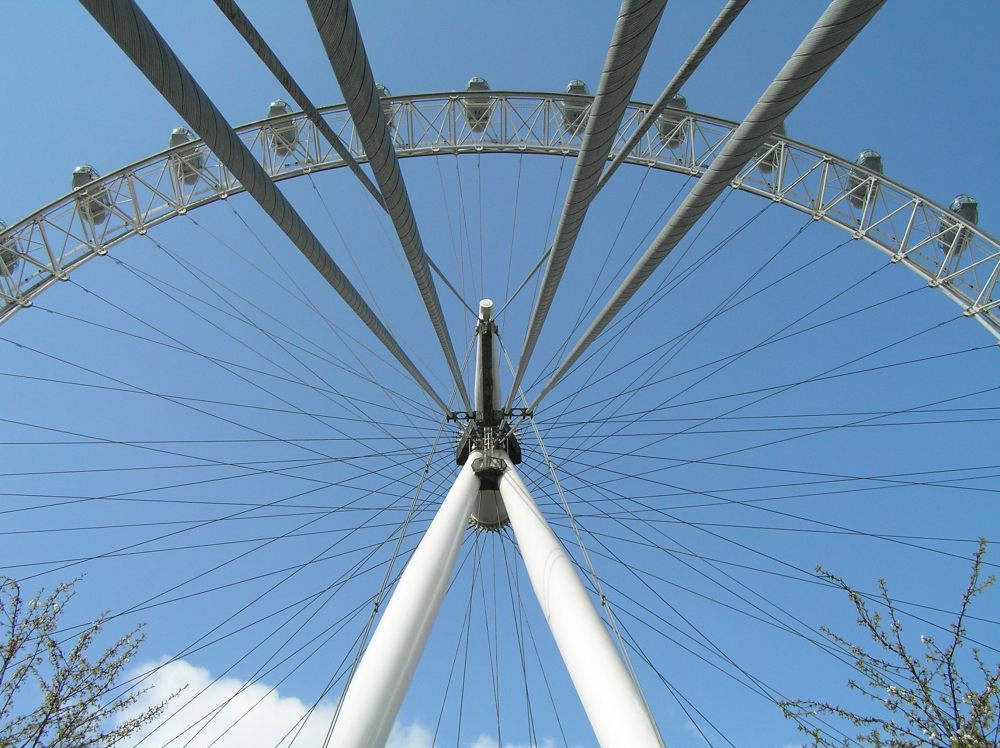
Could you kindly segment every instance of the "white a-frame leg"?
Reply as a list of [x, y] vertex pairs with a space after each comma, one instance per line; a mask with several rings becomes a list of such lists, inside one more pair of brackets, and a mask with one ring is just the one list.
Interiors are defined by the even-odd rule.
[[[499, 489], [534, 590], [601, 748], [662, 748], [664, 744], [644, 700], [566, 552], [546, 522], [517, 471], [504, 452], [497, 450], [492, 454], [507, 466], [499, 479]], [[482, 453], [473, 452], [404, 570], [343, 699], [328, 745], [332, 748], [383, 748], [389, 735], [447, 588], [481, 482], [472, 469]]]
[[601, 748], [663, 748], [664, 744], [644, 699], [624, 662], [564, 548], [551, 530], [513, 464], [504, 456], [507, 467], [499, 480], [499, 489], [531, 583]]
[[470, 460], [463, 468], [406, 566], [344, 696], [328, 744], [332, 748], [382, 748], [387, 740], [447, 588], [480, 484], [472, 469]]

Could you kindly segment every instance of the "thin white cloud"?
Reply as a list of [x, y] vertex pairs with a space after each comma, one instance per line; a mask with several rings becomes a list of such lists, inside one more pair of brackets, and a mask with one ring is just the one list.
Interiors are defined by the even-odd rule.
[[432, 737], [429, 731], [424, 727], [418, 723], [414, 723], [408, 726], [404, 726], [397, 723], [390, 735], [385, 748], [432, 748]]
[[[283, 696], [266, 684], [247, 684], [235, 678], [224, 678], [214, 681], [207, 669], [177, 660], [158, 669], [150, 687], [132, 712], [121, 716], [125, 719], [179, 691], [180, 695], [170, 701], [163, 716], [142, 740], [141, 748], [209, 748], [245, 748], [249, 746], [288, 746], [295, 735], [294, 746], [322, 746], [336, 705], [329, 701], [321, 702], [308, 719], [304, 719], [309, 707], [297, 698]], [[386, 748], [432, 748], [431, 734], [417, 723], [406, 726], [396, 724], [389, 738]], [[146, 672], [159, 663], [147, 663], [137, 668], [137, 672]], [[124, 745], [131, 747], [138, 744], [140, 735]]]

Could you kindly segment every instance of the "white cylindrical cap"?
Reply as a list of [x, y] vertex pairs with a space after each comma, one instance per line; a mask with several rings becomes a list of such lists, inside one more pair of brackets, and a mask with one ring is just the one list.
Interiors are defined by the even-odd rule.
[[492, 317], [493, 300], [487, 299], [482, 299], [480, 303], [479, 315], [482, 320], [489, 321]]

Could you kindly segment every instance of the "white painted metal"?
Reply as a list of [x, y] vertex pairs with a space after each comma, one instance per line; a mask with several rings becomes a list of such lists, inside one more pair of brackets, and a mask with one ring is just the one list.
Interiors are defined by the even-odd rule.
[[662, 748], [664, 744], [645, 702], [575, 570], [567, 553], [548, 525], [514, 466], [502, 452], [497, 452], [506, 462], [507, 468], [499, 480], [500, 491], [533, 587], [601, 748]]
[[[774, 149], [765, 157], [779, 166], [765, 171], [755, 157], [733, 181], [733, 187], [812, 215], [870, 244], [944, 293], [1000, 339], [1000, 240], [892, 179], [804, 143], [774, 136]], [[0, 243], [19, 260], [9, 275], [0, 274], [0, 324], [31, 303], [34, 298], [90, 260], [174, 217], [243, 191], [240, 184], [202, 141], [192, 141], [112, 172], [93, 184], [70, 193], [0, 231]], [[399, 158], [458, 154], [499, 153], [573, 156], [579, 152], [583, 136], [567, 132], [560, 122], [565, 95], [491, 91], [492, 115], [483, 133], [467, 129], [461, 97], [455, 94], [424, 94], [391, 99], [395, 112], [394, 147]], [[345, 165], [303, 113], [241, 126], [236, 132], [274, 180], [284, 180]], [[698, 177], [731, 137], [738, 124], [691, 111], [684, 124], [684, 143], [669, 148], [653, 133], [647, 133], [624, 162]], [[359, 163], [365, 162], [344, 105], [320, 109], [321, 114], [352, 148], [352, 154]], [[967, 246], [948, 262], [947, 275], [937, 276], [948, 255], [938, 238], [956, 219], [970, 238]], [[294, 123], [300, 137], [294, 153], [279, 158], [269, 146], [269, 130]], [[84, 216], [85, 191], [100, 190], [111, 202], [104, 224], [92, 225]], [[614, 143], [626, 143], [651, 105], [632, 103]], [[196, 184], [176, 179], [178, 161], [196, 154], [205, 164]]]
[[480, 483], [471, 466], [476, 452], [463, 468], [405, 568], [344, 696], [331, 735], [326, 744], [332, 748], [381, 748], [386, 742], [451, 578], [456, 559]]

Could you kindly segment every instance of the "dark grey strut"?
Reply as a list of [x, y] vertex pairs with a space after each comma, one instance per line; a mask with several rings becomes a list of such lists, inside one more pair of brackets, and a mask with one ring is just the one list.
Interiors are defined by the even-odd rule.
[[451, 411], [409, 358], [264, 170], [190, 73], [133, 0], [80, 0], [80, 2], [163, 96], [200, 136], [226, 167], [419, 385], [447, 415]]
[[[348, 148], [321, 116], [311, 101], [267, 44], [255, 27], [238, 6], [234, 0], [215, 0], [216, 4], [240, 33], [265, 65], [324, 137], [365, 188], [384, 210], [385, 206], [378, 189], [360, 167]], [[469, 306], [443, 273], [428, 256], [429, 266], [463, 305], [475, 316], [477, 312]]]
[[550, 255], [531, 317], [516, 371], [504, 409], [509, 411], [527, 368], [590, 204], [597, 191], [598, 181], [616, 136], [667, 0], [623, 0], [606, 58], [600, 82], [592, 104], [583, 140], [562, 212], [554, 237]]
[[750, 0], [730, 0], [726, 5], [689, 55], [640, 123], [633, 134], [608, 166], [596, 187], [598, 192], [604, 187], [612, 175], [631, 153], [641, 139], [667, 107], [673, 96], [678, 93], [718, 41]]
[[607, 303], [534, 399], [528, 410], [534, 410], [538, 405], [614, 318], [735, 177], [758, 149], [805, 96], [877, 12], [886, 0], [834, 0], [813, 27], [721, 151], [701, 177]]
[[381, 194], [354, 158], [349, 149], [320, 115], [316, 108], [246, 15], [242, 11], [234, 0], [213, 0], [217, 6], [241, 35], [276, 79], [325, 138], [366, 189], [381, 206]]
[[364, 147], [371, 168], [383, 197], [383, 202], [396, 230], [416, 283], [454, 379], [457, 390], [468, 412], [473, 410], [462, 376], [434, 283], [430, 274], [428, 260], [391, 140], [391, 136], [354, 12], [349, 0], [308, 0], [313, 18], [355, 126], [356, 132]]

